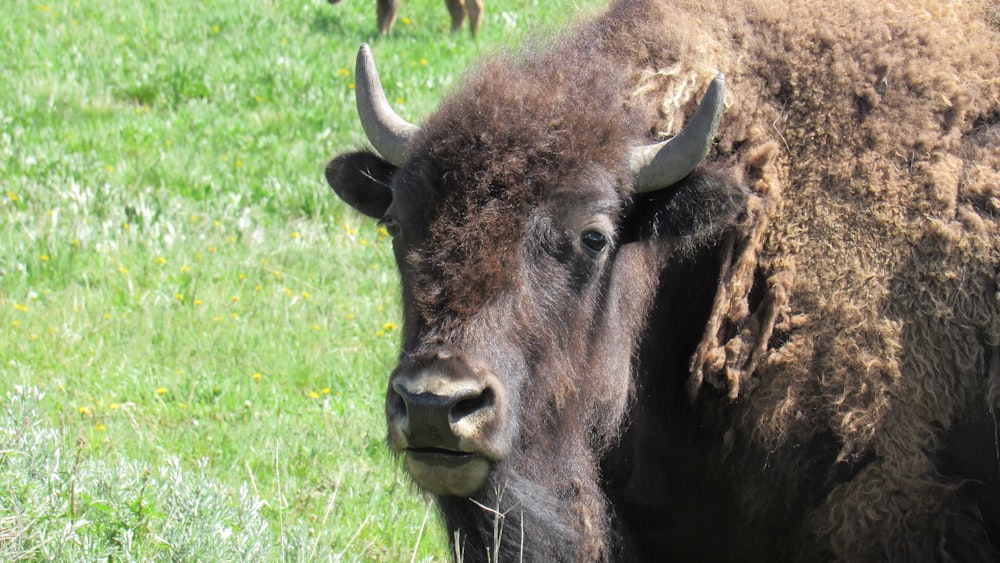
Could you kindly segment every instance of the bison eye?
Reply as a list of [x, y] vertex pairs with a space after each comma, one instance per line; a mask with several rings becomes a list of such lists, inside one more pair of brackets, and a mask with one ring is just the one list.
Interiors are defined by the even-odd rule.
[[398, 221], [394, 217], [388, 216], [379, 221], [381, 225], [391, 237], [395, 238], [399, 235], [401, 231], [401, 227]]
[[581, 236], [581, 241], [584, 247], [595, 253], [599, 253], [604, 250], [608, 243], [607, 237], [601, 232], [594, 230], [587, 230]]

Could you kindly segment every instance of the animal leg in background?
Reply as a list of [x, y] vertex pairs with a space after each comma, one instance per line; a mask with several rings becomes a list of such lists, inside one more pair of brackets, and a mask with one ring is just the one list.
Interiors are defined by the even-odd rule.
[[478, 35], [478, 31], [483, 17], [483, 11], [484, 9], [482, 0], [466, 0], [466, 10], [469, 17], [471, 34], [474, 36]]
[[387, 35], [391, 32], [399, 6], [399, 0], [377, 0], [377, 16], [379, 31], [381, 35]]
[[460, 30], [463, 24], [466, 13], [466, 9], [464, 0], [445, 0], [445, 3], [451, 17], [451, 31], [456, 32]]
[[482, 0], [444, 0], [451, 16], [452, 22], [451, 28], [452, 32], [457, 32], [461, 29], [466, 13], [468, 15], [470, 26], [470, 31], [473, 36], [477, 35], [480, 27], [483, 15], [483, 4]]
[[[473, 36], [477, 36], [482, 21], [483, 13], [483, 0], [444, 0], [452, 20], [451, 27], [452, 32], [460, 31], [467, 13], [470, 23], [470, 31]], [[380, 34], [385, 36], [390, 34], [395, 21], [401, 0], [377, 0], [377, 14], [378, 26]], [[327, 0], [331, 4], [337, 4], [341, 0]]]

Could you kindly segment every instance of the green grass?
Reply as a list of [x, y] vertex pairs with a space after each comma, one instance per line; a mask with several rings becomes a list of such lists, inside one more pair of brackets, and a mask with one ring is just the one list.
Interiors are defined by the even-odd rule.
[[[174, 552], [157, 543], [169, 533], [171, 489], [181, 498], [198, 499], [262, 522], [258, 535], [228, 534], [232, 541], [260, 543], [253, 556], [265, 560], [373, 559], [386, 561], [447, 558], [446, 540], [425, 496], [418, 495], [385, 447], [381, 396], [396, 353], [399, 311], [395, 270], [386, 236], [334, 199], [321, 174], [330, 156], [365, 144], [354, 110], [353, 63], [359, 42], [372, 42], [388, 95], [401, 114], [416, 122], [431, 111], [470, 62], [537, 27], [550, 30], [599, 2], [515, 0], [489, 5], [479, 40], [448, 33], [448, 13], [439, 0], [404, 0], [393, 37], [375, 37], [375, 2], [352, 0], [333, 6], [319, 0], [294, 2], [110, 1], [27, 2], [6, 1], [0, 21], [0, 311], [0, 395], [8, 412], [27, 388], [41, 391], [24, 427], [11, 418], [0, 435], [0, 483], [19, 483], [0, 499], [0, 555], [30, 559], [67, 558], [167, 559], [243, 560], [250, 551], [217, 553], [211, 524]], [[32, 479], [28, 468], [53, 465], [62, 483], [105, 483], [103, 496]], [[53, 449], [36, 457], [21, 439], [30, 434]], [[47, 487], [57, 501], [41, 501], [36, 487]], [[158, 507], [143, 513], [141, 498]]]

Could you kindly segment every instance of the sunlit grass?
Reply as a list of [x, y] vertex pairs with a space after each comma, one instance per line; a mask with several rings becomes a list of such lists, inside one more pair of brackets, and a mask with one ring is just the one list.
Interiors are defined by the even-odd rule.
[[[294, 2], [28, 2], [5, 2], [0, 30], [0, 270], [0, 397], [19, 386], [41, 391], [36, 423], [97, 472], [161, 471], [207, 481], [216, 493], [257, 500], [271, 546], [259, 553], [272, 560], [376, 559], [388, 561], [447, 557], [446, 541], [428, 509], [385, 448], [382, 395], [398, 347], [398, 287], [386, 233], [338, 203], [322, 179], [330, 155], [365, 144], [354, 110], [354, 59], [359, 42], [373, 43], [388, 95], [403, 115], [414, 121], [429, 113], [472, 60], [536, 26], [551, 27], [596, 4], [523, 0], [488, 6], [480, 39], [448, 33], [448, 14], [439, 0], [404, 0], [393, 37], [376, 37], [374, 3], [346, 0], [334, 7], [321, 0]], [[95, 542], [104, 536], [63, 499], [47, 515]], [[12, 522], [13, 507], [0, 504], [0, 522]], [[13, 468], [6, 450], [0, 453], [0, 474]], [[127, 474], [117, 479], [141, 484], [141, 475]]]

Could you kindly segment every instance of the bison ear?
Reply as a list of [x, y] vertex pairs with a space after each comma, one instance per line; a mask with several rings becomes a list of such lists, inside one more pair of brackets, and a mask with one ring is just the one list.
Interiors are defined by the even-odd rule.
[[332, 160], [326, 168], [326, 179], [337, 195], [353, 208], [366, 215], [378, 219], [382, 218], [392, 201], [392, 194], [389, 181], [398, 168], [370, 152], [355, 152], [341, 155]]
[[696, 246], [708, 241], [735, 222], [745, 207], [748, 195], [745, 188], [730, 176], [714, 172], [699, 170], [671, 186], [657, 191], [635, 195], [623, 226], [623, 242], [654, 239], [664, 239], [679, 240], [687, 246]]

